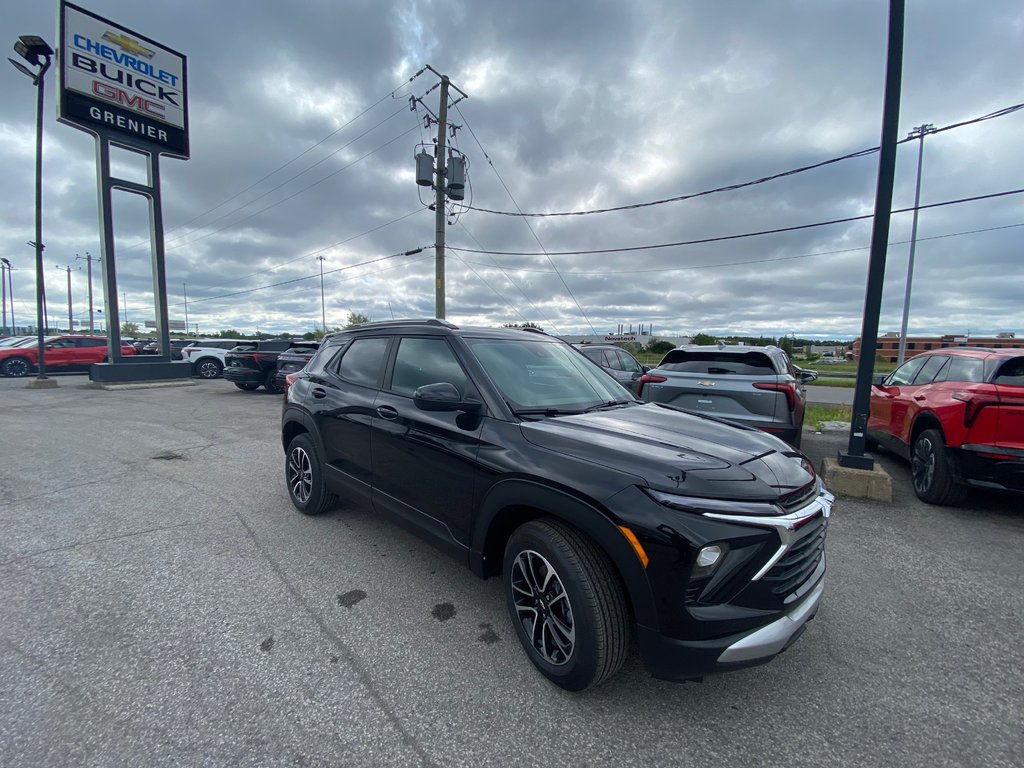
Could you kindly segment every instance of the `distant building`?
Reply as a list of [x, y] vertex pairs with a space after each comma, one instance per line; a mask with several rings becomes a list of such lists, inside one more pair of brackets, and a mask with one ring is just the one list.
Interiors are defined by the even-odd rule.
[[610, 332], [605, 334], [589, 335], [565, 335], [558, 337], [570, 343], [625, 344], [634, 344], [643, 347], [653, 341], [667, 341], [678, 347], [690, 343], [690, 336], [655, 336], [648, 334], [644, 334], [628, 332]]
[[[1005, 332], [993, 337], [983, 337], [949, 334], [938, 337], [907, 337], [905, 360], [923, 352], [935, 349], [963, 347], [978, 347], [998, 349], [1024, 349], [1024, 341], [1017, 339], [1015, 333]], [[877, 338], [876, 354], [882, 361], [897, 363], [900, 343], [900, 333], [891, 332]], [[860, 359], [861, 338], [856, 338], [851, 347], [853, 359]]]

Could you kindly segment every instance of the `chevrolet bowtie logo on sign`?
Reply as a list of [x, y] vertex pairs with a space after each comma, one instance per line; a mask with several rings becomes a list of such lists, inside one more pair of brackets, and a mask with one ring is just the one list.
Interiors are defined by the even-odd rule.
[[116, 34], [108, 31], [102, 35], [102, 39], [112, 43], [121, 48], [124, 52], [132, 55], [141, 56], [147, 59], [153, 59], [154, 52], [126, 35], [122, 34]]

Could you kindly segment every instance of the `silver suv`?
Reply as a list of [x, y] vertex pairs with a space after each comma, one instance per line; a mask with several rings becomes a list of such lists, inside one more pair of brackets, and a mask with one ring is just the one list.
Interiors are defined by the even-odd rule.
[[800, 445], [806, 399], [803, 384], [816, 378], [814, 372], [795, 369], [786, 352], [775, 346], [719, 345], [688, 345], [669, 351], [657, 366], [641, 377], [640, 397], [643, 401], [669, 404], [690, 412], [719, 417], [777, 435], [795, 447]]

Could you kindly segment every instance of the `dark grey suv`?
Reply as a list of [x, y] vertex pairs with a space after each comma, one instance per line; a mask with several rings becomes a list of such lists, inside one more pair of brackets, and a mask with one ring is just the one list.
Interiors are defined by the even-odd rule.
[[615, 379], [629, 389], [635, 394], [639, 393], [641, 376], [649, 369], [637, 361], [634, 357], [622, 348], [609, 344], [574, 344], [586, 357], [600, 366]]
[[778, 435], [795, 447], [800, 446], [806, 399], [804, 383], [817, 377], [812, 371], [796, 370], [785, 351], [775, 346], [719, 345], [688, 345], [669, 351], [658, 365], [642, 377], [639, 395], [644, 401], [670, 404], [691, 412], [715, 416]]
[[510, 619], [527, 656], [544, 676], [564, 689], [578, 691], [606, 680], [622, 665], [633, 638], [650, 672], [660, 678], [679, 680], [768, 661], [794, 642], [818, 609], [824, 586], [826, 531], [833, 503], [808, 460], [773, 436], [659, 404], [644, 404], [565, 343], [540, 332], [506, 329], [460, 328], [440, 320], [369, 323], [329, 336], [302, 372], [289, 374], [282, 415], [284, 477], [293, 506], [305, 514], [319, 514], [336, 506], [340, 496], [398, 520], [484, 577], [500, 577]]

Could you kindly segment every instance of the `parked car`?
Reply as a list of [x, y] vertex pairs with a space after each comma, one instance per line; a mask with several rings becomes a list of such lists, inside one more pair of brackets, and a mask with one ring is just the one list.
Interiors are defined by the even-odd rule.
[[[192, 343], [192, 339], [180, 339], [174, 338], [170, 340], [170, 354], [171, 360], [183, 360], [182, 349]], [[142, 354], [151, 354], [155, 355], [160, 353], [160, 349], [159, 340], [151, 340], [143, 347]]]
[[630, 354], [625, 350], [614, 345], [592, 344], [574, 344], [586, 357], [600, 366], [609, 374], [635, 394], [639, 393], [641, 376], [649, 370], [648, 366], [643, 366]]
[[223, 375], [240, 389], [247, 391], [254, 391], [262, 385], [271, 393], [278, 393], [282, 392], [275, 380], [276, 366], [278, 355], [294, 343], [290, 340], [275, 339], [263, 341], [241, 341], [238, 346], [226, 353]]
[[181, 350], [183, 359], [190, 361], [192, 365], [193, 375], [201, 378], [210, 379], [221, 376], [225, 365], [225, 357], [227, 352], [244, 342], [238, 339], [196, 340]]
[[671, 404], [691, 412], [711, 415], [778, 435], [795, 447], [800, 446], [806, 399], [803, 383], [817, 377], [812, 371], [797, 372], [785, 351], [775, 346], [719, 345], [688, 345], [669, 351], [657, 366], [641, 377], [640, 397], [645, 401]]
[[301, 371], [319, 348], [320, 343], [316, 341], [303, 341], [301, 342], [293, 342], [289, 348], [279, 354], [276, 365], [274, 384], [277, 391], [284, 392], [286, 385], [286, 377], [291, 373]]
[[344, 502], [360, 501], [400, 521], [468, 565], [480, 577], [500, 576], [513, 629], [535, 667], [556, 685], [575, 692], [604, 681], [620, 667], [634, 636], [648, 669], [657, 677], [675, 680], [766, 662], [793, 643], [817, 609], [824, 586], [826, 528], [834, 500], [803, 456], [770, 434], [658, 403], [642, 403], [565, 343], [538, 331], [461, 328], [441, 320], [367, 323], [330, 335], [302, 372], [290, 374], [282, 415], [285, 482], [294, 507], [312, 516]]
[[[46, 371], [57, 370], [80, 369], [96, 363], [104, 362], [107, 358], [107, 338], [102, 336], [68, 335], [50, 337], [44, 342]], [[36, 370], [38, 365], [38, 342], [34, 338], [31, 342], [16, 346], [0, 348], [0, 372], [9, 377], [24, 377]], [[122, 345], [122, 355], [131, 355], [136, 352], [130, 345]]]
[[915, 355], [886, 377], [878, 376], [871, 390], [870, 409], [866, 438], [869, 451], [881, 445], [910, 461], [914, 492], [924, 502], [950, 506], [963, 500], [970, 486], [1024, 493], [1024, 351], [1015, 349], [949, 348], [934, 350]]

